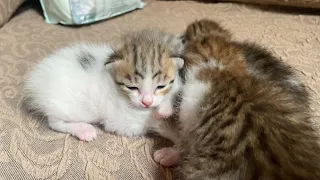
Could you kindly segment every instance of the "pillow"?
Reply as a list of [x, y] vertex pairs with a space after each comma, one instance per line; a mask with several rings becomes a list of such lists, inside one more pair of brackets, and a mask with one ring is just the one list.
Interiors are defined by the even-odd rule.
[[24, 1], [25, 0], [0, 0], [0, 27], [1, 27], [8, 21], [15, 11]]
[[143, 8], [146, 4], [140, 0], [123, 0], [119, 1], [115, 0], [40, 0], [44, 15], [47, 23], [53, 24], [57, 24], [59, 23], [67, 25], [75, 25], [86, 24], [106, 19], [134, 10], [138, 8]]

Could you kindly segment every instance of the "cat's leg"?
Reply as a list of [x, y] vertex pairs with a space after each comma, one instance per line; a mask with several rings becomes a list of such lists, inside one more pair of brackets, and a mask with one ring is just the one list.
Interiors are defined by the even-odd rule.
[[180, 155], [180, 153], [178, 149], [173, 147], [166, 147], [164, 148], [163, 148], [154, 152], [153, 156], [155, 161], [158, 163], [159, 163], [164, 166], [168, 167], [176, 165], [179, 163]]
[[179, 144], [180, 140], [180, 133], [178, 125], [178, 123], [175, 119], [159, 120], [151, 119], [150, 123], [149, 124], [149, 131], [155, 132], [159, 134], [161, 136], [169, 140], [175, 144]]
[[48, 117], [49, 126], [54, 130], [61, 132], [68, 133], [79, 138], [81, 140], [86, 141], [90, 141], [94, 140], [97, 136], [96, 130], [93, 125], [86, 123], [80, 122], [74, 123], [76, 122], [67, 122], [56, 118], [50, 117]]

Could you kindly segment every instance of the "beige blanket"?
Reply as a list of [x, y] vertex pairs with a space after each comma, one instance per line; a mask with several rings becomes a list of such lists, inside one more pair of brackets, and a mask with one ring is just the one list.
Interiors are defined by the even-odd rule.
[[160, 147], [164, 145], [164, 140], [148, 137], [126, 138], [100, 131], [97, 141], [88, 143], [79, 141], [75, 138], [68, 135], [55, 132], [49, 129], [45, 120], [32, 118], [22, 113], [18, 106], [21, 104], [23, 83], [27, 75], [37, 62], [58, 48], [78, 41], [103, 42], [119, 37], [121, 33], [146, 27], [158, 27], [173, 33], [181, 33], [188, 23], [196, 19], [207, 18], [218, 20], [227, 28], [234, 32], [236, 38], [240, 40], [246, 39], [257, 42], [268, 47], [277, 56], [297, 69], [299, 75], [308, 86], [313, 98], [314, 115], [320, 116], [320, 16], [298, 12], [288, 12], [269, 10], [263, 10], [242, 5], [229, 3], [205, 4], [194, 2], [176, 2], [148, 1], [147, 6], [142, 10], [137, 11], [106, 21], [82, 27], [68, 27], [46, 24], [41, 14], [31, 8], [21, 12], [12, 19], [0, 29], [0, 179], [26, 180], [37, 179], [116, 179], [133, 180], [152, 179], [159, 180], [172, 178], [171, 170], [161, 167], [152, 160], [152, 154], [155, 146]]

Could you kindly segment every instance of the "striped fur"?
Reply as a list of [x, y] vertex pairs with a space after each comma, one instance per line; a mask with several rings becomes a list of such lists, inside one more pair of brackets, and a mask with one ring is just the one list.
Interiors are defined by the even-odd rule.
[[[180, 146], [181, 152], [181, 169], [184, 179], [192, 180], [205, 179], [274, 180], [315, 180], [320, 179], [320, 154], [319, 137], [311, 122], [309, 108], [309, 96], [303, 84], [297, 80], [292, 69], [273, 56], [265, 50], [254, 44], [234, 42], [230, 40], [230, 36], [215, 22], [208, 20], [200, 20], [188, 26], [185, 36], [186, 40], [185, 58], [186, 74], [186, 83], [183, 88], [182, 100], [180, 110], [180, 121], [182, 129]], [[165, 149], [155, 153], [155, 159], [164, 165], [173, 164], [168, 157], [178, 154]]]
[[92, 68], [93, 64], [95, 64], [96, 59], [95, 59], [93, 55], [87, 52], [85, 52], [81, 51], [78, 55], [77, 59], [82, 67], [82, 68], [87, 69]]
[[152, 97], [155, 103], [150, 107], [155, 107], [161, 102], [165, 95], [169, 93], [173, 87], [174, 83], [176, 79], [178, 70], [182, 68], [183, 60], [178, 56], [181, 56], [183, 51], [183, 45], [180, 39], [167, 33], [158, 30], [147, 29], [130, 33], [124, 36], [121, 43], [110, 57], [105, 66], [114, 65], [115, 75], [115, 79], [121, 89], [126, 93], [127, 93], [132, 100], [134, 104], [141, 105], [140, 99], [143, 94], [152, 94]]

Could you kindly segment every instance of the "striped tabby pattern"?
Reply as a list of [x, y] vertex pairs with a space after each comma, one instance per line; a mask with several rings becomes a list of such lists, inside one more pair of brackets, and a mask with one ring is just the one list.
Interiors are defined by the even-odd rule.
[[[217, 23], [210, 20], [201, 20], [188, 26], [185, 36], [186, 42], [185, 56], [186, 74], [186, 83], [182, 100], [182, 105], [191, 97], [190, 92], [201, 92], [190, 85], [195, 82], [203, 87], [202, 95], [198, 97], [198, 104], [188, 110], [181, 106], [180, 118], [182, 129], [181, 156], [181, 170], [186, 179], [207, 179], [272, 180], [291, 180], [295, 179], [314, 180], [320, 179], [320, 152], [319, 139], [310, 119], [309, 106], [309, 96], [304, 85], [295, 78], [295, 73], [286, 65], [265, 50], [254, 44], [235, 42], [231, 41], [229, 32], [221, 28]], [[195, 111], [195, 116], [191, 119], [183, 114], [191, 111]]]
[[117, 62], [115, 77], [117, 83], [125, 92], [130, 93], [134, 90], [138, 90], [142, 93], [145, 91], [152, 91], [153, 95], [166, 95], [171, 89], [176, 76], [177, 70], [181, 68], [175, 59], [181, 55], [183, 50], [183, 45], [180, 39], [174, 36], [158, 30], [145, 29], [141, 31], [130, 33], [124, 36], [122, 40], [122, 45], [111, 55], [107, 64]]

